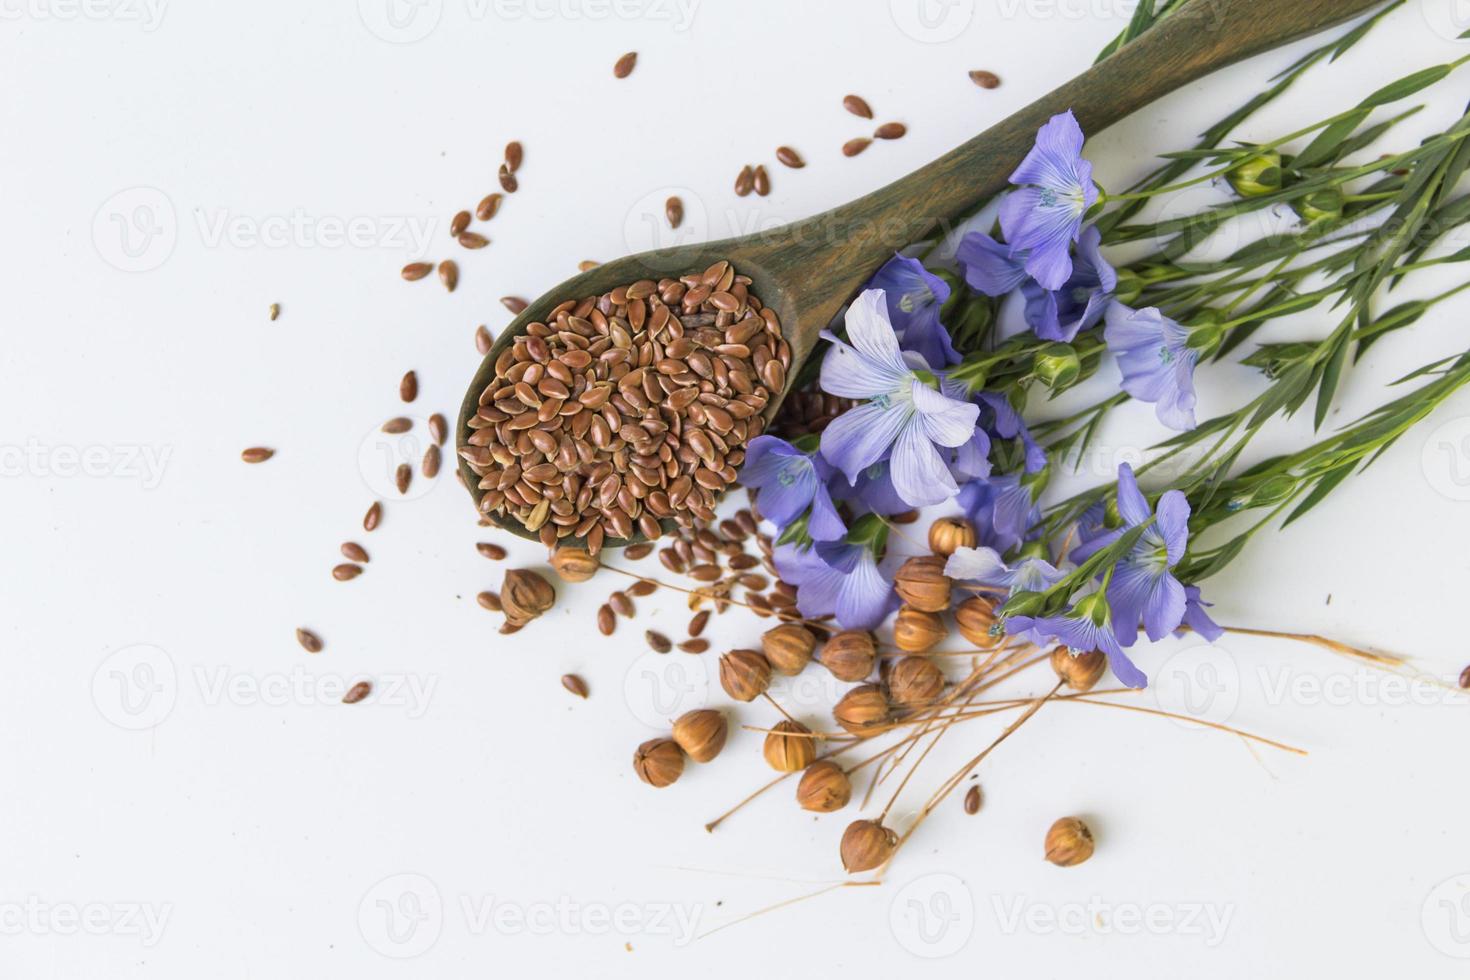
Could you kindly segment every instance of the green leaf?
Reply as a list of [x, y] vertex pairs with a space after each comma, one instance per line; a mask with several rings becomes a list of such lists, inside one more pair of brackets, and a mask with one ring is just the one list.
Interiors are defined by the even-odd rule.
[[1448, 76], [1452, 69], [1450, 65], [1438, 65], [1418, 71], [1385, 86], [1371, 94], [1359, 104], [1359, 108], [1372, 108], [1403, 99], [1434, 84]]
[[1351, 465], [1346, 465], [1332, 471], [1318, 483], [1302, 502], [1287, 517], [1282, 524], [1283, 529], [1305, 514], [1323, 500], [1333, 489], [1350, 475], [1355, 468]]
[[1307, 169], [1336, 158], [1340, 145], [1354, 132], [1370, 113], [1371, 109], [1366, 108], [1353, 111], [1341, 119], [1324, 128], [1292, 162], [1293, 167], [1299, 169]]

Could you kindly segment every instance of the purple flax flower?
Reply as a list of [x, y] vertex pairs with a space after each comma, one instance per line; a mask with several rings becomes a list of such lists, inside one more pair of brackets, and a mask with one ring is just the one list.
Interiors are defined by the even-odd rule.
[[888, 455], [893, 485], [899, 496], [913, 506], [935, 504], [951, 498], [958, 490], [938, 449], [958, 447], [972, 437], [979, 411], [977, 406], [937, 391], [938, 381], [917, 354], [903, 355], [888, 317], [883, 290], [867, 290], [851, 305], [845, 319], [850, 346], [828, 333], [822, 335], [833, 343], [821, 367], [821, 388], [830, 394], [869, 401], [836, 417], [821, 434], [821, 454], [855, 483], [862, 470]]
[[1126, 686], [1136, 689], [1146, 687], [1148, 679], [1124, 653], [1110, 625], [1108, 605], [1100, 594], [1096, 593], [1080, 599], [1067, 615], [1045, 617], [1013, 616], [1006, 620], [1007, 633], [1012, 635], [1032, 632], [1044, 636], [1053, 636], [1077, 655], [1099, 650], [1105, 655], [1115, 675]]
[[1026, 280], [1025, 256], [1013, 257], [1010, 249], [987, 235], [979, 232], [970, 232], [963, 237], [956, 253], [967, 283], [973, 289], [992, 297], [1003, 296], [1015, 290]]
[[841, 628], [870, 630], [879, 626], [897, 604], [891, 583], [880, 571], [869, 546], [843, 542], [823, 542], [804, 550], [790, 544], [778, 546], [773, 553], [773, 562], [782, 580], [797, 586], [797, 607], [803, 616], [811, 619], [834, 614]]
[[1034, 147], [1009, 179], [1012, 184], [1021, 185], [1001, 202], [999, 219], [1006, 242], [1015, 258], [1025, 252], [1025, 269], [1044, 289], [1060, 290], [1072, 274], [1071, 244], [1079, 239], [1084, 214], [1096, 201], [1097, 191], [1092, 181], [1092, 165], [1080, 156], [1085, 138], [1071, 111], [1053, 117], [1038, 132]]
[[1070, 343], [1079, 331], [1092, 328], [1101, 320], [1112, 299], [1112, 295], [1117, 286], [1117, 273], [1100, 253], [1101, 234], [1095, 226], [1088, 226], [1081, 235], [1070, 278], [1059, 291], [1048, 291], [1035, 282], [1027, 282], [1021, 287], [1025, 298], [1025, 319], [1039, 338]]
[[762, 435], [749, 442], [746, 458], [739, 475], [741, 484], [760, 490], [759, 503], [761, 513], [772, 521], [783, 531], [810, 509], [806, 533], [815, 541], [837, 540], [848, 530], [837, 513], [826, 486], [834, 471], [822, 458], [801, 451], [785, 441], [773, 436]]
[[857, 513], [869, 513], [885, 516], [904, 513], [913, 509], [911, 504], [899, 497], [892, 483], [889, 464], [885, 461], [868, 467], [861, 471], [856, 483], [850, 485], [845, 478], [836, 473], [828, 485], [834, 499], [846, 501]]
[[947, 464], [952, 476], [963, 483], [986, 478], [991, 474], [992, 466], [989, 457], [991, 442], [989, 435], [983, 428], [977, 427], [970, 439], [955, 449]]
[[1182, 622], [1208, 642], [1213, 643], [1224, 635], [1224, 631], [1204, 610], [1212, 604], [1202, 601], [1200, 587], [1193, 585], [1187, 585], [1184, 590], [1186, 604]]
[[903, 349], [919, 353], [929, 365], [939, 368], [958, 362], [962, 359], [953, 347], [948, 332], [939, 320], [940, 309], [950, 296], [950, 287], [944, 280], [932, 274], [916, 259], [895, 255], [871, 279], [867, 288], [884, 290], [889, 317], [900, 338]]
[[1196, 401], [1192, 376], [1200, 353], [1188, 346], [1189, 331], [1151, 307], [1135, 311], [1116, 302], [1107, 310], [1104, 337], [1110, 351], [1116, 355], [1123, 378], [1122, 389], [1141, 401], [1155, 404], [1156, 415], [1161, 423], [1172, 429], [1184, 431], [1196, 428], [1194, 408]]
[[992, 543], [997, 551], [1003, 554], [1018, 546], [1041, 516], [1032, 496], [1030, 487], [1022, 484], [1020, 474], [1003, 474], [986, 480], [969, 483], [960, 492], [958, 502], [981, 532], [981, 536]]
[[1074, 560], [1081, 561], [1117, 540], [1127, 530], [1153, 520], [1127, 554], [1115, 565], [1108, 588], [1108, 599], [1112, 607], [1115, 633], [1122, 646], [1129, 647], [1136, 642], [1140, 617], [1150, 640], [1159, 641], [1179, 627], [1186, 610], [1186, 590], [1170, 571], [1183, 557], [1187, 547], [1190, 507], [1184, 493], [1173, 489], [1161, 495], [1155, 511], [1151, 511], [1130, 466], [1125, 463], [1119, 469], [1117, 493], [1118, 509], [1125, 527], [1098, 536], [1074, 552]]
[[944, 574], [952, 579], [1005, 589], [1010, 595], [1019, 592], [1045, 592], [1067, 575], [1044, 559], [1037, 557], [1023, 558], [1010, 565], [1005, 563], [998, 552], [988, 547], [960, 547], [948, 558]]

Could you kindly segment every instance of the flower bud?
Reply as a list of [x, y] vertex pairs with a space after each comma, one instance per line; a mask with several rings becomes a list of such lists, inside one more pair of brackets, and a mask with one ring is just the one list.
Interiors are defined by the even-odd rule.
[[1282, 187], [1283, 178], [1280, 153], [1273, 151], [1268, 152], [1248, 158], [1227, 172], [1227, 180], [1235, 191], [1243, 198], [1259, 197], [1279, 191]]
[[1051, 651], [1050, 658], [1051, 665], [1058, 678], [1075, 691], [1084, 692], [1091, 690], [1102, 676], [1107, 664], [1105, 655], [1098, 651], [1075, 654], [1065, 646], [1057, 646]]
[[974, 547], [978, 541], [973, 523], [963, 518], [955, 517], [942, 517], [932, 522], [928, 534], [928, 543], [931, 551], [937, 556], [950, 557], [959, 547]]
[[852, 735], [867, 737], [883, 729], [889, 720], [890, 710], [888, 698], [877, 684], [864, 684], [847, 692], [833, 708], [833, 716], [839, 726]]
[[1081, 371], [1081, 362], [1074, 348], [1064, 343], [1050, 343], [1036, 353], [1033, 360], [1033, 370], [1037, 377], [1048, 388], [1054, 391], [1066, 388], [1077, 380]]
[[836, 633], [823, 645], [819, 661], [839, 680], [855, 682], [864, 680], [872, 673], [876, 652], [872, 636], [864, 631], [851, 630]]
[[721, 657], [719, 668], [721, 685], [729, 696], [741, 702], [749, 702], [766, 691], [771, 680], [771, 665], [761, 653], [746, 649], [735, 649]]
[[1130, 269], [1118, 269], [1117, 274], [1117, 285], [1113, 294], [1116, 301], [1124, 305], [1131, 306], [1137, 301], [1142, 292], [1144, 281], [1139, 275]]
[[514, 569], [505, 573], [500, 596], [506, 619], [512, 625], [521, 626], [538, 617], [551, 608], [555, 600], [555, 589], [540, 573], [525, 569]]
[[798, 623], [785, 623], [766, 631], [762, 637], [763, 652], [773, 668], [784, 675], [793, 676], [801, 673], [810, 660], [816, 644], [815, 636], [804, 626]]
[[667, 738], [656, 738], [643, 743], [637, 749], [634, 759], [634, 768], [640, 779], [646, 783], [657, 788], [665, 787], [676, 781], [682, 773], [684, 762], [683, 754], [676, 742]]
[[563, 581], [570, 583], [586, 582], [600, 569], [600, 560], [584, 549], [571, 546], [561, 546], [554, 551], [549, 562], [552, 568]]
[[770, 766], [777, 771], [788, 773], [803, 770], [815, 760], [816, 752], [815, 740], [811, 736], [810, 729], [796, 722], [784, 720], [777, 724], [767, 736], [763, 748], [764, 757]]
[[705, 763], [715, 758], [724, 747], [727, 736], [727, 722], [722, 712], [710, 709], [698, 709], [685, 713], [676, 720], [673, 727], [673, 739], [684, 752], [696, 762]]
[[863, 872], [879, 867], [888, 861], [898, 846], [897, 834], [877, 821], [859, 820], [852, 823], [846, 828], [840, 844], [841, 859], [844, 867], [849, 873]]
[[837, 764], [829, 760], [819, 760], [808, 766], [797, 786], [797, 801], [802, 808], [812, 812], [823, 813], [834, 812], [846, 806], [851, 797], [851, 782], [845, 771]]
[[1074, 817], [1066, 817], [1056, 821], [1048, 831], [1045, 841], [1045, 859], [1058, 866], [1069, 867], [1082, 863], [1092, 856], [1094, 849], [1094, 840], [1090, 830], [1082, 820]]
[[995, 615], [993, 601], [985, 596], [975, 596], [959, 604], [954, 610], [956, 627], [966, 639], [980, 649], [989, 650], [998, 645], [1004, 638], [1003, 626]]
[[917, 609], [928, 612], [941, 612], [949, 608], [951, 584], [950, 579], [944, 574], [945, 558], [935, 555], [911, 557], [900, 568], [895, 576], [895, 590], [905, 602]]
[[1292, 207], [1303, 220], [1309, 224], [1333, 220], [1341, 217], [1344, 204], [1344, 196], [1339, 188], [1325, 188], [1292, 201]]
[[925, 653], [947, 638], [948, 631], [942, 618], [936, 613], [921, 611], [905, 604], [898, 612], [894, 627], [894, 643], [899, 649], [908, 653]]
[[889, 692], [896, 703], [909, 707], [933, 704], [942, 697], [945, 686], [945, 677], [933, 660], [922, 656], [909, 656], [897, 661], [888, 678]]

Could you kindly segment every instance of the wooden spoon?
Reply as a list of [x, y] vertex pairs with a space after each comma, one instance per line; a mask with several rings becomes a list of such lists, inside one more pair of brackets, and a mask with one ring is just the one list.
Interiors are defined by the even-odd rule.
[[[565, 281], [529, 305], [500, 335], [473, 378], [459, 415], [457, 442], [464, 447], [482, 390], [493, 380], [496, 357], [527, 327], [566, 299], [598, 295], [638, 280], [698, 272], [722, 259], [753, 279], [751, 291], [776, 310], [792, 352], [791, 380], [817, 343], [818, 336], [884, 261], [898, 249], [927, 238], [939, 224], [967, 213], [1006, 188], [1008, 177], [1031, 147], [1038, 129], [1054, 115], [1072, 109], [1085, 133], [1092, 135], [1153, 101], [1224, 66], [1326, 28], [1381, 5], [1384, 0], [1191, 0], [1138, 38], [1081, 75], [935, 161], [878, 191], [822, 214], [769, 231], [721, 241], [656, 250], [605, 263]], [[461, 457], [460, 470], [477, 506], [482, 496], [477, 477]], [[521, 537], [537, 538], [515, 520], [498, 516], [491, 518]], [[643, 539], [608, 540], [607, 547], [620, 547]], [[768, 406], [768, 420], [778, 408], [784, 391]]]

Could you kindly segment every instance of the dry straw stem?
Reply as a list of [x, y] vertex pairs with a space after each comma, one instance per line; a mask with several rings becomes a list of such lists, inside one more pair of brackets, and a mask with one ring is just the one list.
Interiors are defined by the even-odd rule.
[[696, 939], [703, 939], [722, 930], [751, 920], [757, 917], [831, 892], [838, 889], [850, 887], [869, 887], [881, 884], [881, 881], [842, 881], [810, 893], [792, 898], [757, 910], [732, 920], [697, 936]]

